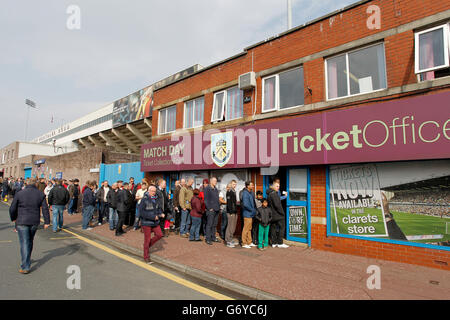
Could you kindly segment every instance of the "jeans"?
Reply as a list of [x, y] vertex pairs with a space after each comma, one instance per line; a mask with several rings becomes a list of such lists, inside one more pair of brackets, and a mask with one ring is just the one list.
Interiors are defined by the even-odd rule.
[[269, 233], [270, 225], [266, 226], [264, 226], [261, 224], [259, 224], [258, 231], [259, 229], [258, 236], [259, 236], [258, 241], [258, 248], [268, 247], [268, 237]]
[[189, 210], [182, 210], [181, 213], [180, 233], [180, 235], [186, 234], [188, 231], [189, 230], [190, 218]]
[[[159, 225], [158, 225], [154, 227], [148, 226], [142, 226], [142, 227], [144, 234], [144, 249], [143, 247], [144, 255], [144, 259], [148, 259], [149, 257], [149, 251], [150, 247], [154, 245], [157, 241], [161, 239], [163, 236], [161, 229]], [[155, 235], [152, 239], [151, 235], [152, 231]]]
[[72, 199], [71, 198], [68, 209], [68, 213], [72, 214], [75, 213], [76, 213], [77, 209], [78, 201], [78, 197], [76, 197]]
[[225, 240], [227, 226], [228, 222], [228, 218], [227, 215], [226, 210], [222, 210], [222, 214], [221, 212], [222, 218], [221, 223], [220, 234], [221, 238]]
[[189, 233], [190, 233], [189, 240], [200, 240], [200, 236], [199, 231], [200, 233], [200, 227], [202, 222], [202, 218], [200, 217], [195, 217], [191, 216], [192, 222]]
[[31, 266], [31, 255], [33, 247], [33, 242], [35, 234], [38, 228], [38, 225], [17, 225], [16, 229], [18, 233], [20, 245], [21, 259], [21, 269], [24, 270], [29, 271]]
[[207, 218], [207, 222], [205, 235], [206, 241], [215, 241], [216, 237], [216, 234], [215, 236], [218, 221], [219, 211], [208, 211], [206, 214]]
[[83, 206], [82, 221], [82, 229], [87, 229], [92, 218], [94, 211], [94, 206], [90, 205], [88, 206]]
[[107, 220], [107, 215], [109, 211], [109, 206], [107, 202], [103, 202], [103, 201], [99, 203], [99, 208], [98, 223], [103, 223], [103, 218], [106, 218]]
[[57, 231], [58, 228], [61, 229], [63, 225], [63, 215], [64, 207], [66, 206], [60, 205], [53, 205], [52, 208], [53, 223], [52, 229], [53, 227], [53, 231]]
[[138, 208], [136, 208], [135, 217], [134, 227], [136, 230], [139, 226], [140, 219], [139, 214]]
[[114, 230], [117, 226], [118, 220], [118, 214], [116, 209], [110, 208], [109, 209], [109, 226], [110, 230]]

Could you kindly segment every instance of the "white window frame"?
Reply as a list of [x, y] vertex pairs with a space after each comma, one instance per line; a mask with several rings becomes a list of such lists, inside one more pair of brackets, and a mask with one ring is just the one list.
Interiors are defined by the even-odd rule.
[[[418, 74], [429, 72], [450, 67], [450, 60], [449, 62], [450, 50], [449, 46], [450, 38], [450, 26], [449, 28], [450, 22], [442, 25], [438, 26], [415, 33], [415, 73]], [[420, 35], [437, 30], [443, 28], [444, 46], [444, 53], [445, 51], [444, 60], [444, 65], [443, 65], [421, 70], [419, 66], [419, 39]]]
[[[167, 126], [168, 117], [167, 116], [168, 110], [171, 108], [175, 108], [176, 111], [176, 105], [175, 105], [159, 110], [158, 121], [158, 134], [162, 135], [163, 134], [168, 134], [176, 131], [176, 124], [175, 126], [175, 130], [166, 132]], [[162, 129], [161, 122], [161, 112], [166, 112], [165, 122], [164, 127], [164, 131], [160, 130]], [[175, 125], [176, 123], [176, 117], [175, 119]]]
[[[332, 56], [325, 59], [325, 82], [326, 100], [331, 101], [351, 97], [382, 91], [388, 89], [387, 76], [386, 53], [385, 49], [384, 42], [380, 42], [373, 44], [355, 49], [350, 51]], [[356, 94], [350, 94], [350, 89], [349, 54], [358, 51], [371, 47], [380, 45], [381, 43], [383, 47], [384, 57], [384, 64], [385, 68], [384, 68], [386, 83], [386, 87], [375, 90], [368, 92], [364, 92]], [[344, 55], [346, 56], [346, 62], [347, 84], [347, 95], [339, 97], [333, 98], [329, 98], [328, 85], [328, 60], [334, 58]]]
[[184, 103], [183, 122], [183, 128], [186, 129], [200, 128], [204, 126], [204, 119], [203, 117], [203, 122], [201, 125], [189, 127], [186, 127], [186, 104], [189, 102], [193, 101], [193, 106], [192, 110], [193, 114], [192, 119], [193, 117], [193, 123], [195, 124], [195, 119], [194, 114], [195, 116], [196, 102], [197, 100], [203, 97], [203, 112], [204, 114], [205, 103], [204, 96], [201, 96], [187, 101]]
[[[280, 108], [280, 94], [279, 79], [279, 75], [283, 73], [291, 71], [297, 69], [303, 69], [303, 65], [301, 65], [279, 72], [280, 73], [270, 75], [263, 78], [262, 79], [262, 113], [273, 112], [273, 111], [286, 110], [302, 106], [305, 104], [293, 106], [281, 109]], [[265, 80], [269, 79], [275, 77], [276, 81], [275, 82], [275, 103], [274, 108], [266, 110], [264, 110], [265, 96]], [[303, 78], [303, 87], [304, 85], [304, 76]]]
[[[244, 117], [238, 117], [230, 119], [227, 119], [226, 114], [227, 104], [228, 100], [228, 90], [234, 89], [236, 88], [241, 91], [243, 91], [237, 86], [233, 86], [218, 92], [214, 93], [213, 107], [211, 117], [211, 123], [216, 123], [222, 121], [224, 118], [224, 121], [229, 121]], [[224, 94], [224, 98], [222, 102], [222, 113], [220, 118], [218, 119], [214, 119], [213, 117], [215, 113], [214, 110], [216, 106], [216, 101], [217, 96], [222, 93]], [[243, 98], [243, 94], [242, 92], [242, 96]]]
[[[211, 123], [213, 123], [218, 122], [223, 120], [225, 114], [226, 102], [227, 93], [227, 89], [215, 93], [214, 95], [213, 106], [211, 117]], [[213, 118], [215, 113], [214, 111], [216, 107], [217, 96], [222, 93], [223, 94], [222, 105], [222, 112], [220, 118], [217, 119]]]

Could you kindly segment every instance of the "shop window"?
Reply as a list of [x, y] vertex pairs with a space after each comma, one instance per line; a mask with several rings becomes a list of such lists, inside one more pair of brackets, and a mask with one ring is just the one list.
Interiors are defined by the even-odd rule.
[[359, 49], [341, 55], [330, 58], [326, 60], [326, 66], [327, 98], [328, 100], [367, 93], [387, 88], [384, 47], [383, 43]]
[[196, 99], [185, 102], [184, 117], [184, 128], [194, 128], [203, 126], [204, 120], [204, 96]]
[[211, 122], [215, 122], [224, 120], [226, 121], [235, 119], [243, 117], [243, 95], [242, 91], [238, 87], [234, 87], [229, 89], [215, 93], [214, 100]]
[[173, 106], [159, 111], [159, 134], [164, 134], [169, 133], [175, 131], [176, 127], [176, 106]]
[[450, 52], [449, 43], [450, 39], [449, 24], [447, 24], [422, 31], [415, 34], [415, 73], [418, 74], [420, 81], [431, 80], [450, 75], [449, 60]]
[[353, 237], [420, 246], [433, 247], [441, 249], [450, 249], [450, 160], [431, 160], [426, 161], [380, 163], [372, 164], [338, 165], [329, 167], [329, 233], [340, 236]]
[[298, 67], [280, 73], [278, 74], [269, 76], [263, 79], [263, 112], [278, 110], [304, 105], [304, 82], [303, 67]]
[[289, 199], [293, 201], [307, 201], [307, 169], [290, 169], [289, 172]]

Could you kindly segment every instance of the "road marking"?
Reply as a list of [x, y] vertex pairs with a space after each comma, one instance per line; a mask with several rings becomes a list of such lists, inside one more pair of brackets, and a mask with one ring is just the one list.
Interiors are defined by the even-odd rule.
[[0, 243], [10, 243], [14, 241], [11, 240], [0, 240]]
[[222, 300], [234, 300], [233, 298], [226, 296], [196, 284], [190, 281], [186, 280], [174, 275], [159, 269], [151, 266], [143, 262], [131, 257], [111, 249], [92, 240], [88, 239], [73, 232], [66, 230], [62, 230], [64, 231], [75, 236], [75, 237], [92, 245], [117, 257], [132, 263], [140, 267], [150, 271], [168, 279], [189, 288], [211, 297], [215, 299]]
[[60, 237], [50, 238], [50, 240], [54, 240], [67, 239], [76, 239], [78, 238], [73, 236], [69, 236], [67, 237]]

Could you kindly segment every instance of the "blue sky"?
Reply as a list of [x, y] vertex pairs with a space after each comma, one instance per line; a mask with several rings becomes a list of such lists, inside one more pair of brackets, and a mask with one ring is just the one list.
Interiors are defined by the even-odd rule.
[[[24, 140], [26, 111], [25, 99], [29, 98], [37, 103], [38, 109], [30, 111], [28, 135], [29, 140], [99, 108], [117, 99], [195, 64], [207, 66], [241, 52], [244, 48], [287, 30], [286, 0], [216, 0], [166, 1], [46, 0], [36, 1], [16, 0], [2, 2], [0, 14], [0, 38], [2, 42], [0, 53], [0, 111], [4, 116], [0, 138], [0, 148], [16, 140]], [[356, 2], [356, 0], [324, 0], [320, 1], [292, 0], [292, 15], [294, 27]], [[73, 3], [81, 9], [81, 29], [69, 30], [66, 25], [69, 15], [65, 11]], [[54, 123], [50, 122], [53, 115]]]

